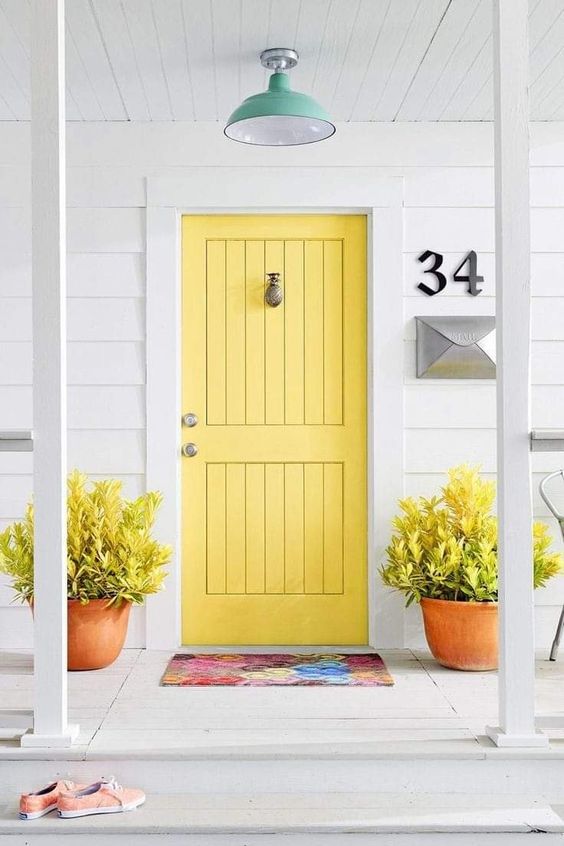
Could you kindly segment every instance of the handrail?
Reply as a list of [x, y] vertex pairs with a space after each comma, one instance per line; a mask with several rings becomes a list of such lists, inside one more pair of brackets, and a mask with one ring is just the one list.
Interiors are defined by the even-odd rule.
[[31, 430], [20, 430], [16, 431], [0, 431], [0, 451], [21, 452], [29, 452], [33, 451], [33, 434]]
[[530, 448], [532, 452], [564, 452], [564, 430], [549, 430], [537, 429], [530, 432]]

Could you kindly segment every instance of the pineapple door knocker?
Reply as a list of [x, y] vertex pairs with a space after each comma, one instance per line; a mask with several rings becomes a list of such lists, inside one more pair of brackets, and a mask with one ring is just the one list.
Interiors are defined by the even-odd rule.
[[268, 282], [265, 293], [265, 302], [272, 307], [277, 307], [282, 303], [284, 296], [280, 283], [280, 273], [275, 272], [273, 273], [267, 273]]

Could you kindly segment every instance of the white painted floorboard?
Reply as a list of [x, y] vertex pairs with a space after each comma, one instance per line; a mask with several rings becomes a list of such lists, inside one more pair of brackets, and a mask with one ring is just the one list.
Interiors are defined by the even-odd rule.
[[[388, 755], [429, 751], [438, 755], [480, 757], [494, 749], [483, 735], [484, 725], [497, 717], [497, 678], [495, 673], [457, 673], [440, 667], [427, 654], [404, 651], [380, 651], [394, 679], [394, 687], [359, 688], [341, 687], [278, 688], [160, 687], [158, 683], [171, 653], [125, 650], [115, 664], [102, 671], [69, 674], [69, 692], [71, 719], [81, 724], [79, 743], [64, 755], [76, 758], [97, 758], [122, 754], [129, 756], [189, 757], [204, 750], [240, 753], [244, 748], [252, 755], [271, 754], [292, 748], [314, 756], [327, 754]], [[0, 652], [0, 700], [3, 708], [30, 708], [33, 704], [32, 654]], [[537, 712], [564, 712], [564, 660], [553, 663], [543, 660], [537, 663]], [[41, 755], [38, 750], [21, 750], [17, 738], [0, 740], [0, 759]], [[552, 754], [564, 753], [563, 731], [553, 730]]]
[[416, 796], [389, 794], [335, 794], [230, 796], [222, 795], [161, 795], [149, 797], [145, 805], [134, 813], [63, 820], [52, 814], [37, 821], [20, 821], [16, 818], [14, 801], [8, 803], [0, 816], [0, 837], [17, 834], [33, 835], [126, 834], [130, 836], [149, 833], [206, 835], [237, 834], [262, 835], [266, 834], [367, 833], [375, 834], [454, 833], [525, 833], [535, 831], [546, 833], [564, 833], [564, 822], [557, 812], [543, 801], [524, 796], [497, 798], [486, 796], [452, 798], [430, 794]]
[[[496, 721], [496, 673], [459, 674], [439, 667], [426, 653], [381, 650], [395, 683], [394, 687], [366, 688], [203, 688], [158, 687], [170, 653], [125, 650], [113, 666], [98, 672], [69, 674], [70, 719], [81, 724], [79, 742], [69, 750], [22, 749], [17, 734], [0, 739], [0, 803], [23, 790], [35, 789], [57, 773], [89, 782], [112, 773], [125, 783], [145, 787], [150, 794], [260, 794], [366, 791], [414, 794], [432, 789], [436, 794], [474, 795], [491, 791], [493, 795], [542, 797], [549, 804], [564, 804], [564, 731], [550, 729], [551, 744], [547, 750], [497, 750], [483, 734], [484, 724]], [[32, 654], [4, 652], [0, 654], [0, 707], [19, 709], [33, 706]], [[553, 664], [543, 659], [537, 663], [537, 706], [539, 713], [564, 712], [564, 658]]]

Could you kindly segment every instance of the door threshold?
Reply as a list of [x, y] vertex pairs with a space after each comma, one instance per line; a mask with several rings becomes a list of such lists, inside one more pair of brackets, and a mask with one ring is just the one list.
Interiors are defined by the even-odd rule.
[[288, 653], [295, 654], [333, 654], [338, 653], [342, 654], [377, 653], [376, 649], [369, 645], [362, 646], [358, 645], [351, 646], [333, 645], [319, 645], [313, 646], [295, 645], [203, 645], [184, 644], [177, 648], [187, 651], [201, 653], [220, 653], [230, 654], [234, 653], [253, 654], [284, 654]]

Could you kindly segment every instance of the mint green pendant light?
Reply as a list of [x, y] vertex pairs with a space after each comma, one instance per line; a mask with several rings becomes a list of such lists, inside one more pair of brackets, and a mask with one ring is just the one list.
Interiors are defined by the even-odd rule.
[[326, 111], [310, 96], [291, 90], [288, 75], [284, 72], [296, 66], [299, 57], [296, 51], [288, 48], [272, 48], [261, 53], [260, 59], [263, 66], [274, 71], [271, 75], [267, 91], [248, 97], [231, 115], [224, 130], [226, 136], [242, 143], [270, 146], [290, 146], [312, 143], [326, 139], [335, 133], [335, 127]]

